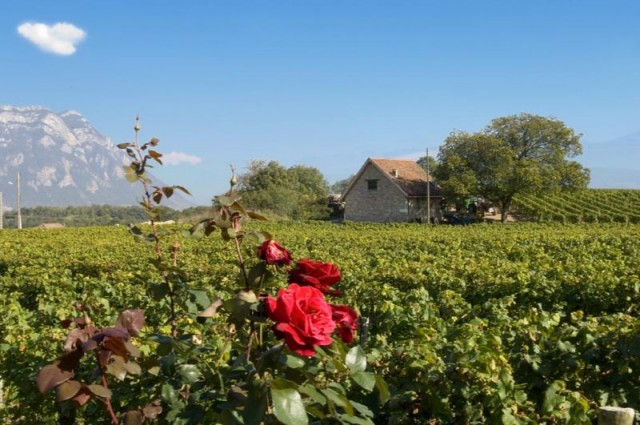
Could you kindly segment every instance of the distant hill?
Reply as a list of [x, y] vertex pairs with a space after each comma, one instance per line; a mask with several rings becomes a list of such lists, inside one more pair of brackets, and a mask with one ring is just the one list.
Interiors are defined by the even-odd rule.
[[591, 179], [590, 188], [601, 188], [640, 189], [640, 131], [623, 137], [604, 142], [583, 144], [583, 155], [578, 159], [582, 164], [591, 169]]
[[[16, 178], [19, 171], [21, 175], [22, 203], [24, 207], [44, 206], [123, 205], [136, 205], [141, 195], [141, 188], [126, 181], [122, 168], [127, 162], [124, 154], [109, 139], [98, 132], [80, 113], [73, 111], [57, 113], [43, 107], [28, 107], [0, 106], [0, 187], [5, 207], [16, 207]], [[168, 206], [179, 209], [191, 206], [184, 198], [174, 196]], [[159, 186], [163, 182], [155, 181]]]

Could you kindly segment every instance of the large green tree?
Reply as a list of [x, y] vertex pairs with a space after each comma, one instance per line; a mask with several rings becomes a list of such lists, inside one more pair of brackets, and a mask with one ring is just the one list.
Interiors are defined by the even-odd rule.
[[287, 168], [275, 161], [265, 161], [255, 160], [250, 162], [247, 171], [240, 176], [240, 185], [239, 190], [243, 197], [243, 203], [251, 208], [272, 213], [279, 216], [297, 219], [323, 218], [328, 216], [327, 198], [328, 194], [328, 185], [325, 178], [319, 170], [313, 167], [298, 165]]
[[504, 223], [510, 210], [514, 196], [518, 194], [533, 194], [566, 189], [582, 188], [588, 185], [590, 171], [571, 159], [582, 153], [580, 135], [557, 119], [524, 113], [495, 119], [482, 131], [477, 133], [453, 132], [439, 149], [438, 164], [434, 174], [448, 198], [453, 199], [481, 195], [499, 205]]

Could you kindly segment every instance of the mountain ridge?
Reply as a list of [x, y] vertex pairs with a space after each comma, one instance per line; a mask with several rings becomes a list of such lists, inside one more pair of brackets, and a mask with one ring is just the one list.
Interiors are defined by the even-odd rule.
[[[6, 106], [0, 106], [0, 189], [5, 207], [15, 208], [17, 195], [16, 184], [17, 174], [21, 174], [21, 205], [25, 207], [44, 206], [117, 205], [137, 205], [142, 195], [140, 187], [125, 181], [123, 167], [129, 163], [125, 154], [88, 122], [82, 114], [74, 110], [68, 110], [57, 113], [44, 106]], [[170, 198], [165, 205], [179, 209], [190, 205], [185, 199], [179, 196]], [[164, 185], [158, 181], [153, 181], [159, 186]]]

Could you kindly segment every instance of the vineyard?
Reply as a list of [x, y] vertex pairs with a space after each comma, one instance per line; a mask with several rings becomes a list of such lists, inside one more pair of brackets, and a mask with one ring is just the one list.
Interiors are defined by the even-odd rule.
[[[322, 258], [339, 266], [345, 300], [370, 321], [363, 342], [372, 369], [384, 378], [389, 389], [388, 401], [373, 413], [375, 423], [404, 424], [504, 423], [509, 424], [592, 423], [601, 405], [619, 405], [640, 410], [640, 228], [640, 219], [640, 191], [595, 191], [543, 199], [518, 198], [518, 208], [543, 221], [583, 222], [579, 224], [520, 223], [507, 226], [483, 225], [462, 227], [406, 225], [375, 225], [311, 223], [269, 223], [262, 225], [298, 258]], [[0, 234], [0, 290], [3, 294], [0, 321], [0, 379], [3, 384], [0, 423], [58, 423], [69, 407], [37, 392], [34, 381], [39, 369], [59, 355], [67, 333], [59, 321], [75, 317], [80, 303], [102, 327], [112, 322], [124, 308], [144, 308], [148, 325], [136, 342], [142, 354], [141, 364], [146, 371], [145, 356], [167, 347], [144, 335], [167, 329], [153, 296], [158, 271], [148, 266], [153, 257], [149, 244], [135, 242], [124, 227], [101, 228], [3, 230]], [[178, 259], [195, 300], [204, 295], [210, 299], [232, 292], [234, 271], [232, 243], [209, 237], [187, 237], [178, 226], [167, 229], [168, 238], [179, 240], [181, 249]], [[215, 339], [225, 324], [211, 320], [203, 325], [195, 321], [193, 312], [187, 312], [180, 318], [206, 350], [211, 370], [216, 368], [218, 348], [224, 341]], [[130, 395], [156, 393], [166, 407], [170, 397], [161, 387], [145, 386], [145, 373], [128, 384]], [[103, 423], [98, 404], [89, 402], [78, 415], [77, 424]], [[215, 385], [207, 374], [197, 379], [204, 385]], [[166, 417], [158, 423], [190, 423]], [[304, 395], [305, 404], [313, 397]]]
[[517, 196], [514, 201], [518, 213], [538, 222], [583, 223], [640, 223], [640, 190], [606, 189], [588, 189], [572, 192], [561, 192], [544, 196], [524, 195]]

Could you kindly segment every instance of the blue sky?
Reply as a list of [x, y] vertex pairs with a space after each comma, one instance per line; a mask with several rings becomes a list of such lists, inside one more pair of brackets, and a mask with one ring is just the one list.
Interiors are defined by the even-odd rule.
[[[556, 117], [582, 134], [584, 143], [602, 142], [640, 130], [640, 2], [635, 0], [439, 1], [313, 0], [145, 1], [66, 1], [0, 0], [0, 105], [44, 105], [56, 111], [76, 109], [115, 143], [131, 140], [135, 114], [141, 114], [142, 138], [160, 137], [160, 151], [180, 153], [201, 160], [167, 165], [155, 172], [167, 183], [184, 185], [193, 191], [195, 203], [204, 204], [227, 187], [230, 163], [243, 172], [250, 159], [275, 160], [287, 166], [302, 164], [317, 167], [331, 183], [356, 172], [367, 157], [415, 157], [427, 147], [434, 152], [452, 130], [478, 131], [496, 117], [524, 112]], [[58, 53], [43, 50], [31, 41], [37, 24], [69, 23], [82, 34], [61, 31], [73, 43], [57, 47]]]

